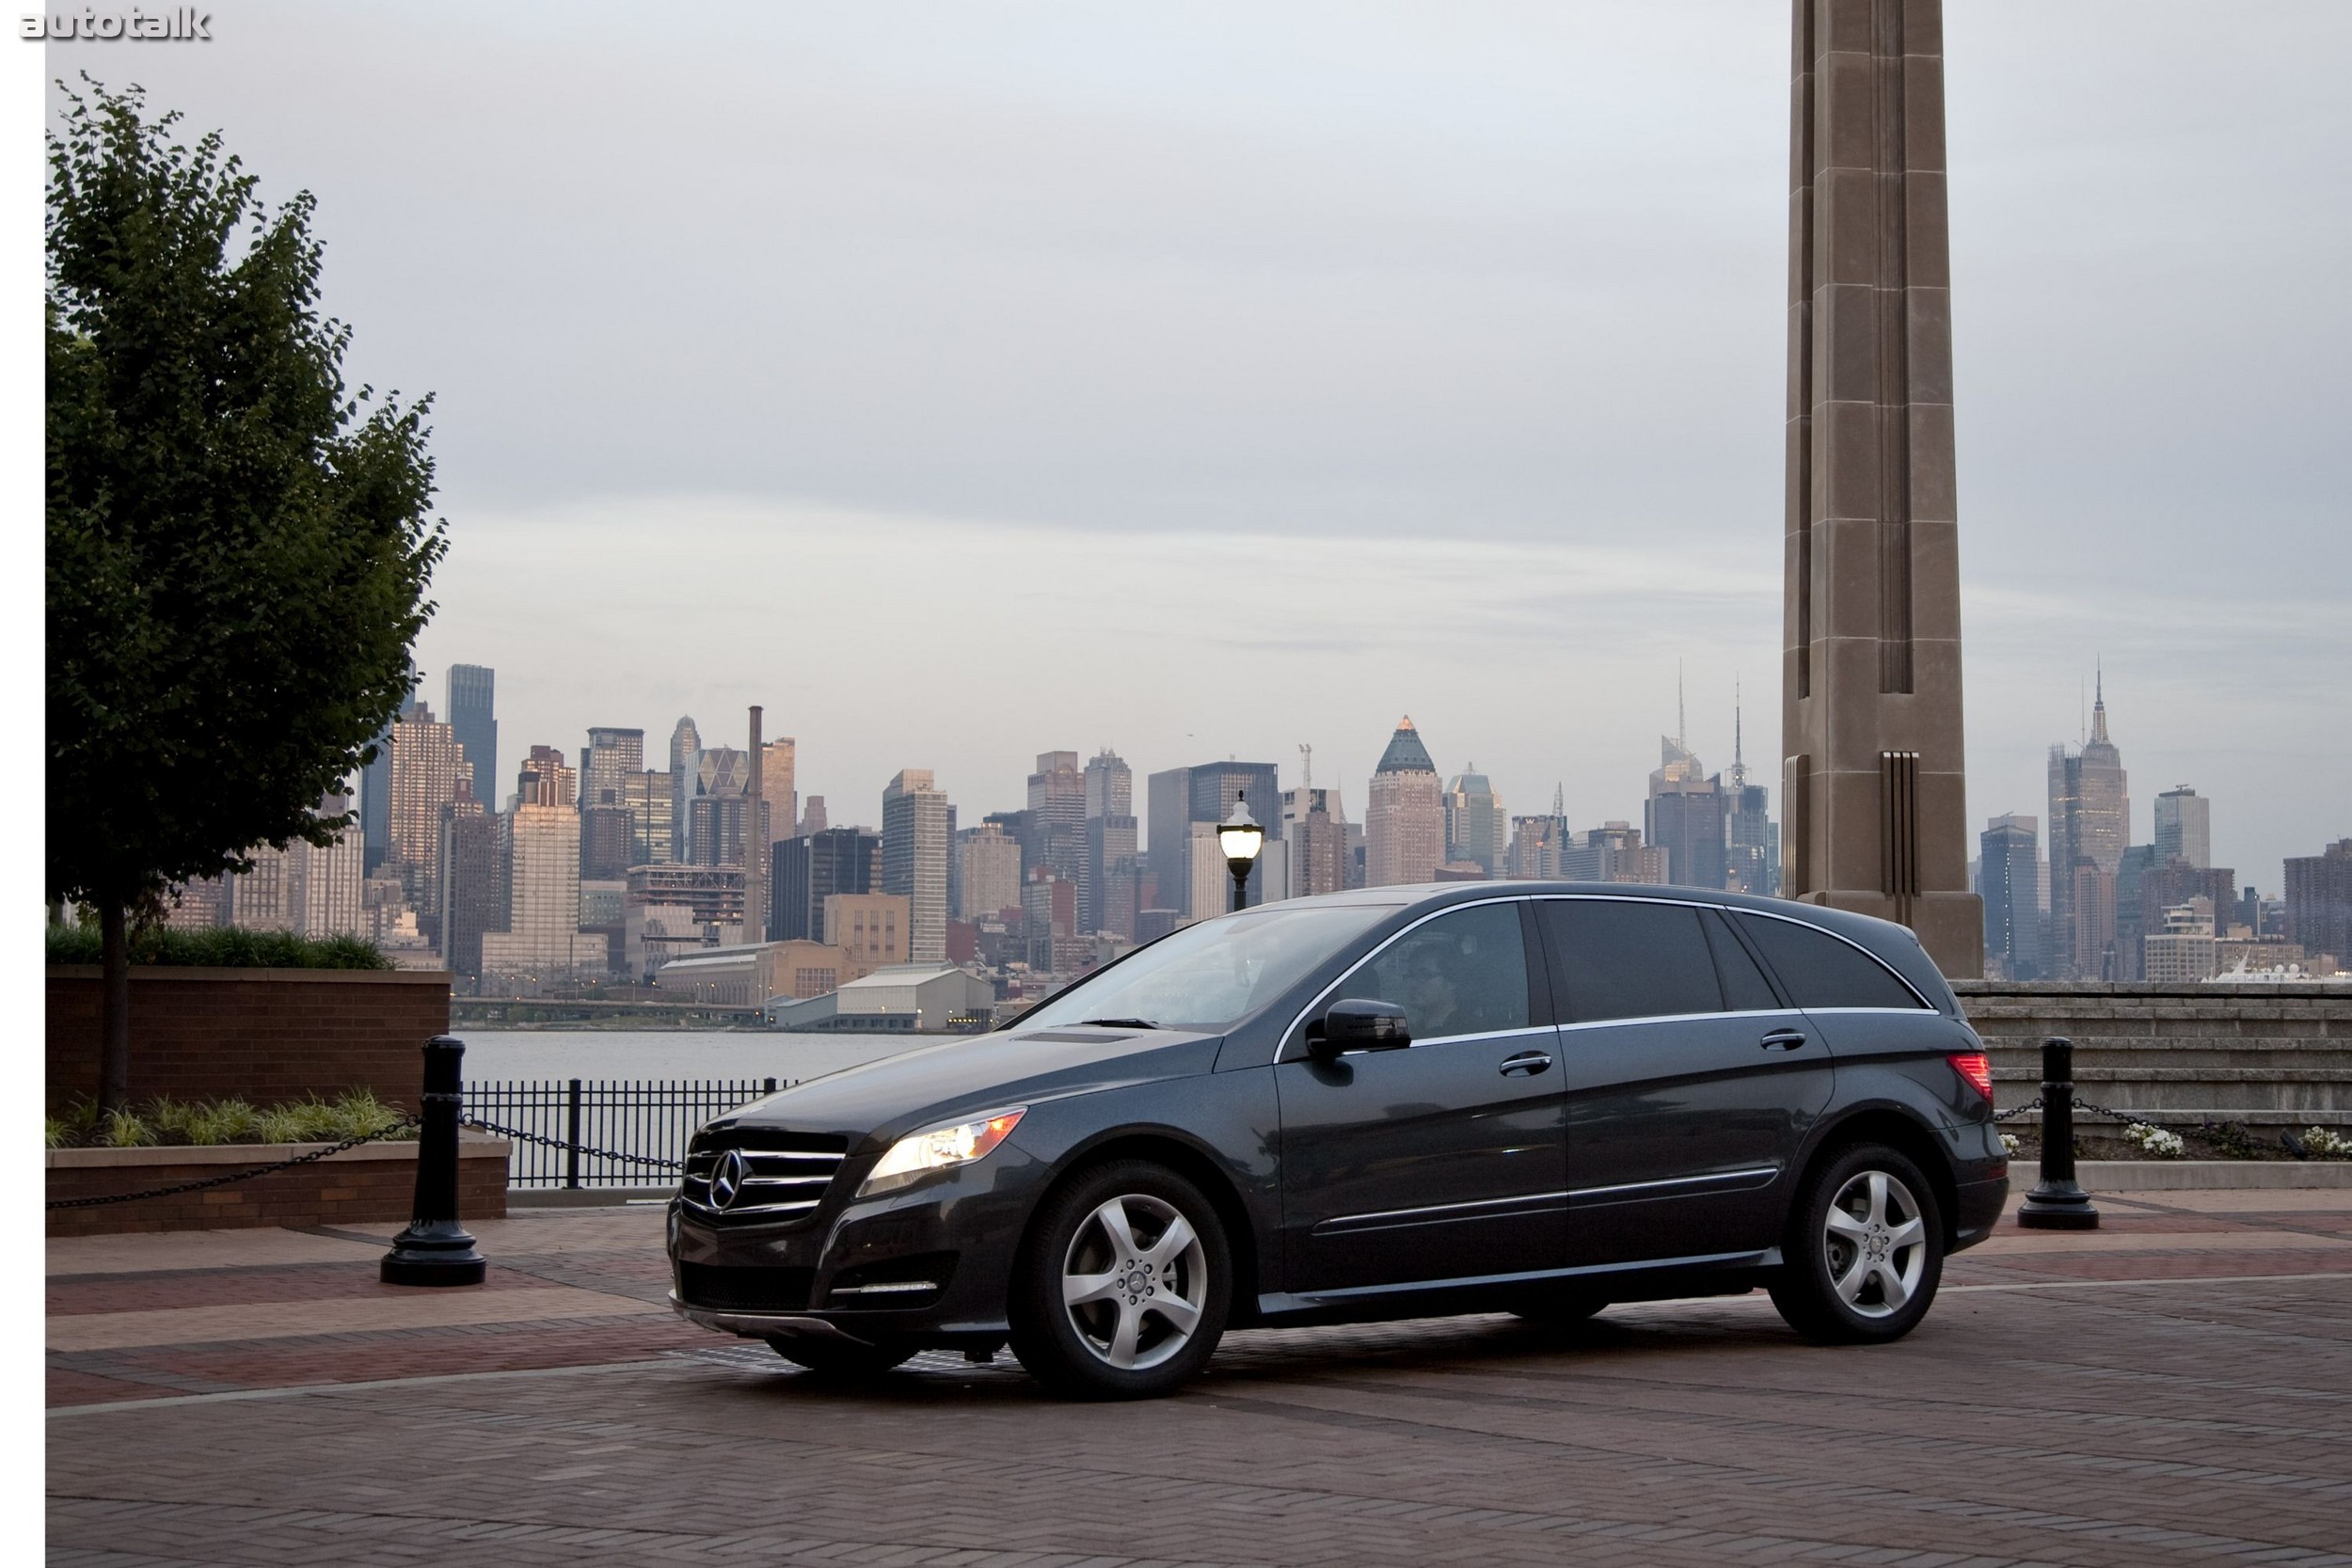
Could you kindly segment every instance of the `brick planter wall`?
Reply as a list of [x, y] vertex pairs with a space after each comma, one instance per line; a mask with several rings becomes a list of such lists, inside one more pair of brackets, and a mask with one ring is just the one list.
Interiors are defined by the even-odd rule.
[[[366, 1087], [386, 1101], [413, 1108], [421, 1086], [422, 1042], [449, 1030], [450, 985], [447, 973], [135, 967], [131, 973], [133, 1099], [239, 1097], [258, 1105]], [[94, 966], [52, 966], [46, 976], [46, 1099], [52, 1108], [96, 1094], [100, 1021], [100, 971]]]
[[[310, 1164], [210, 1189], [146, 1201], [47, 1212], [47, 1234], [63, 1236], [195, 1229], [405, 1222], [411, 1217], [416, 1172], [415, 1142], [361, 1145]], [[196, 1148], [58, 1149], [47, 1151], [46, 1197], [52, 1200], [143, 1190], [283, 1160], [316, 1146], [241, 1145]], [[468, 1133], [460, 1142], [460, 1216], [465, 1221], [504, 1217], [509, 1142], [503, 1139]]]

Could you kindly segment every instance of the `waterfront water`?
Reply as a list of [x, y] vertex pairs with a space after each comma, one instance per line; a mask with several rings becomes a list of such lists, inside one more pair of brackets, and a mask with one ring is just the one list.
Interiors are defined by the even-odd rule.
[[464, 1070], [469, 1080], [765, 1078], [797, 1082], [902, 1051], [939, 1043], [953, 1037], [892, 1034], [828, 1034], [739, 1031], [490, 1030], [472, 1028], [454, 1031], [467, 1042]]

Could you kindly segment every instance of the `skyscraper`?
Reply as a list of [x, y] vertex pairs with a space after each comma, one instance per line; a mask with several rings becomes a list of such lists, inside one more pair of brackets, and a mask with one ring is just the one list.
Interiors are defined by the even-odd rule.
[[1110, 885], [1122, 873], [1132, 879], [1134, 861], [1138, 849], [1138, 825], [1134, 811], [1132, 772], [1124, 760], [1106, 748], [1089, 760], [1085, 770], [1086, 857], [1079, 887], [1079, 932], [1087, 934], [1104, 931], [1132, 936], [1132, 918], [1126, 919], [1123, 930], [1114, 915], [1114, 905], [1122, 910], [1132, 907], [1132, 888], [1123, 900], [1114, 896]]
[[1490, 879], [1502, 874], [1506, 867], [1508, 814], [1486, 775], [1476, 771], [1474, 762], [1447, 786], [1443, 799], [1447, 861], [1477, 863]]
[[666, 769], [645, 769], [623, 779], [623, 803], [631, 815], [633, 824], [630, 865], [664, 863], [675, 860], [673, 833], [672, 777]]
[[[386, 724], [373, 740], [374, 757], [362, 766], [359, 782], [359, 817], [364, 846], [365, 874], [373, 874], [388, 854], [390, 790], [390, 745], [392, 723], [398, 721], [397, 711], [393, 721]], [[405, 711], [413, 698], [416, 682], [412, 673], [408, 693], [400, 704], [400, 711]]]
[[500, 821], [487, 816], [469, 790], [443, 808], [439, 876], [439, 948], [444, 967], [471, 989], [479, 983], [483, 968], [483, 942], [485, 933], [505, 928], [507, 882]]
[[2039, 824], [2034, 816], [2010, 815], [1992, 817], [1980, 837], [1979, 891], [1985, 913], [1985, 953], [1988, 976], [2014, 981], [2036, 980], [2042, 974], [2042, 920], [2039, 906]]
[[1444, 815], [1438, 773], [1408, 715], [1400, 721], [1369, 784], [1365, 825], [1365, 886], [1401, 885], [1432, 881], [1444, 854]]
[[[2101, 679], [2093, 709], [2090, 736], [2079, 752], [2062, 744], [2052, 749], [2049, 760], [2051, 902], [2049, 972], [2055, 979], [2099, 979], [2108, 958], [2102, 942], [2111, 942], [2114, 930], [2113, 888], [2128, 842], [2129, 813], [2127, 778], [2118, 750], [2109, 737]], [[2106, 899], [2106, 909], [2080, 909], [2080, 896]], [[2085, 864], [2098, 875], [2087, 880], [2080, 874]]]
[[578, 802], [581, 820], [581, 875], [584, 881], [624, 878], [628, 866], [639, 863], [641, 827], [628, 799], [632, 782], [643, 775], [644, 730], [609, 727], [591, 727], [581, 756]]
[[1282, 835], [1290, 859], [1288, 877], [1289, 895], [1295, 898], [1343, 891], [1347, 885], [1347, 826], [1337, 789], [1303, 784], [1283, 793]]
[[688, 802], [691, 799], [695, 760], [702, 747], [699, 730], [691, 717], [681, 717], [673, 731], [669, 746], [672, 861], [682, 863], [691, 862], [688, 817]]
[[770, 845], [793, 837], [799, 816], [797, 785], [797, 743], [793, 736], [767, 738], [763, 748], [763, 796], [767, 805]]
[[739, 748], [718, 747], [700, 750], [694, 759], [687, 807], [687, 861], [698, 865], [743, 865], [747, 834], [746, 813], [748, 804], [749, 755]]
[[2328, 844], [2318, 856], [2286, 858], [2283, 863], [2285, 931], [2288, 940], [2301, 945], [2306, 955], [2333, 957], [2341, 967], [2352, 968], [2352, 837]]
[[1720, 778], [1706, 777], [1699, 760], [1678, 738], [1661, 736], [1661, 767], [1649, 775], [1649, 792], [1645, 807], [1645, 831], [1649, 845], [1666, 851], [1668, 881], [1679, 885], [1714, 890], [1725, 886], [1725, 802]]
[[959, 834], [958, 853], [961, 863], [960, 884], [961, 902], [956, 912], [959, 919], [967, 922], [996, 918], [1009, 909], [1020, 909], [1023, 869], [1020, 847], [996, 821], [985, 820], [980, 824]]
[[1075, 897], [1082, 893], [1088, 852], [1087, 777], [1079, 768], [1076, 752], [1057, 751], [1037, 754], [1037, 769], [1027, 779], [1027, 807], [1036, 839], [1033, 861], [1050, 866]]
[[863, 895], [872, 892], [880, 839], [852, 828], [840, 828], [786, 839], [771, 846], [772, 888], [770, 941], [823, 940], [822, 912], [825, 899], [835, 895]]
[[2161, 864], [2176, 859], [2197, 868], [2212, 865], [2210, 832], [2210, 801], [2185, 784], [2157, 795], [2153, 808], [2154, 833], [2153, 844], [2155, 864]]
[[604, 938], [580, 931], [579, 819], [576, 779], [555, 749], [535, 745], [519, 773], [515, 808], [501, 823], [508, 881], [506, 929], [487, 931], [483, 937], [483, 975], [516, 994], [531, 994], [543, 987], [602, 972], [607, 964]]
[[644, 730], [631, 728], [590, 727], [579, 771], [580, 794], [578, 803], [582, 809], [624, 805], [623, 790], [628, 777], [644, 769]]
[[902, 769], [884, 789], [882, 804], [882, 891], [910, 898], [910, 962], [945, 962], [950, 814], [946, 796], [936, 788], [930, 769]]
[[1767, 786], [1750, 784], [1743, 752], [1743, 715], [1735, 684], [1735, 761], [1722, 779], [1725, 807], [1724, 832], [1724, 888], [1759, 896], [1777, 896], [1780, 886], [1780, 837], [1770, 816], [1770, 794]]
[[438, 836], [442, 808], [457, 797], [461, 776], [479, 786], [450, 725], [436, 721], [427, 705], [414, 703], [391, 730], [386, 863], [395, 867], [410, 903], [424, 915], [437, 910]]
[[446, 672], [445, 697], [447, 720], [467, 762], [471, 765], [477, 795], [492, 812], [497, 809], [490, 784], [498, 778], [498, 725], [494, 715], [495, 672], [489, 667], [454, 663]]

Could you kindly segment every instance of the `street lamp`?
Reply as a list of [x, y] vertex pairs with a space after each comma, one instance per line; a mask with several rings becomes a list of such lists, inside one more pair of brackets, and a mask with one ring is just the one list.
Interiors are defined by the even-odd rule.
[[1232, 813], [1217, 829], [1217, 836], [1233, 879], [1232, 911], [1239, 911], [1247, 908], [1247, 882], [1251, 869], [1260, 855], [1265, 836], [1263, 829], [1248, 814], [1244, 797], [1238, 795]]

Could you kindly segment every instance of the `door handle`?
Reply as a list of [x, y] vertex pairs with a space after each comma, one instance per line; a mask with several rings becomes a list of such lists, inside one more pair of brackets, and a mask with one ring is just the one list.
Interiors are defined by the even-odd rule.
[[1553, 1058], [1548, 1053], [1531, 1051], [1513, 1055], [1502, 1064], [1499, 1070], [1503, 1075], [1516, 1075], [1534, 1076], [1548, 1070], [1553, 1065]]
[[1759, 1042], [1763, 1050], [1795, 1050], [1804, 1046], [1806, 1042], [1807, 1037], [1801, 1031], [1793, 1029], [1777, 1029], [1766, 1034]]

